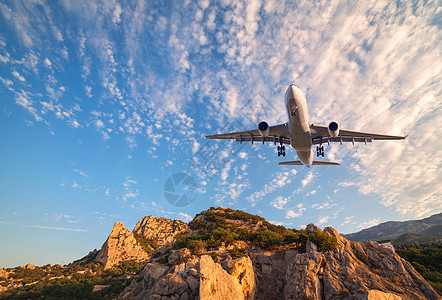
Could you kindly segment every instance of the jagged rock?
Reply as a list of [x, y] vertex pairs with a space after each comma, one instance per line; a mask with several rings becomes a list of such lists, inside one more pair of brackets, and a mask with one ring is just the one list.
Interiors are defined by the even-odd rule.
[[86, 256], [78, 260], [74, 261], [71, 265], [83, 266], [84, 265], [92, 261], [96, 261], [95, 260], [99, 252], [97, 249], [93, 249], [95, 250], [89, 252]]
[[199, 281], [195, 279], [196, 278], [191, 275], [188, 278], [187, 276], [186, 282], [191, 290], [193, 291], [197, 289], [199, 286]]
[[179, 299], [180, 300], [188, 300], [189, 298], [188, 294], [186, 293], [188, 292], [184, 292]]
[[[388, 299], [398, 299], [394, 296], [410, 299], [440, 299], [436, 292], [430, 286], [414, 269], [410, 264], [401, 258], [391, 250], [374, 242], [369, 242], [365, 244], [351, 242], [340, 236], [334, 229], [329, 227], [323, 231], [337, 238], [337, 249], [323, 253], [314, 252], [298, 254], [290, 264], [286, 273], [286, 284], [284, 292], [285, 299], [387, 299], [382, 297], [389, 297]], [[383, 291], [383, 295], [375, 291]]]
[[256, 291], [255, 276], [251, 259], [248, 257], [242, 257], [235, 260], [229, 260], [227, 263], [227, 271], [233, 276], [238, 279], [241, 285], [243, 293], [245, 299], [254, 299]]
[[191, 254], [190, 250], [186, 248], [183, 248], [172, 252], [173, 253], [169, 256], [168, 263], [171, 265], [177, 264], [179, 262], [184, 258], [187, 257], [189, 257]]
[[36, 267], [32, 264], [28, 263], [25, 267], [25, 269], [34, 270]]
[[371, 290], [366, 293], [365, 299], [370, 300], [401, 300], [403, 299], [399, 296], [391, 293], [387, 293], [377, 290]]
[[167, 295], [176, 294], [174, 293], [180, 294], [184, 292], [187, 288], [188, 286], [186, 282], [178, 275], [174, 274], [176, 273], [171, 273], [162, 278], [158, 281], [157, 282], [154, 287], [154, 292], [160, 295]]
[[9, 274], [9, 272], [2, 268], [0, 268], [0, 277], [7, 278], [8, 278]]
[[123, 261], [130, 260], [141, 261], [145, 261], [149, 259], [149, 255], [143, 250], [136, 240], [132, 232], [128, 231], [122, 223], [116, 222], [113, 228], [111, 233], [106, 241], [103, 245], [96, 258], [95, 261], [102, 263], [105, 267], [105, 269], [109, 269]]
[[314, 300], [319, 299], [323, 299], [323, 290], [322, 283], [318, 276], [319, 271], [324, 262], [324, 257], [323, 253], [313, 252], [296, 256], [293, 262], [288, 267], [286, 274], [286, 280], [285, 299], [310, 299]]
[[241, 286], [237, 279], [225, 271], [220, 264], [214, 262], [211, 257], [207, 255], [203, 255], [200, 259], [200, 300], [211, 299], [244, 299], [244, 297]]
[[[168, 266], [163, 265], [158, 263], [148, 263], [143, 269], [140, 274], [138, 279], [132, 281], [130, 286], [125, 289], [119, 297], [118, 299], [145, 299], [150, 294], [152, 289], [160, 278], [169, 270]], [[156, 295], [151, 295], [149, 299], [155, 299]], [[157, 299], [161, 299], [161, 295], [157, 295], [160, 297]]]
[[179, 220], [170, 220], [165, 218], [161, 218], [150, 216], [146, 216], [140, 220], [134, 228], [133, 233], [143, 235], [146, 239], [153, 240], [159, 247], [169, 243], [173, 243], [175, 240], [177, 235], [185, 231], [187, 227], [187, 224]]
[[306, 233], [309, 234], [310, 234], [315, 231], [321, 231], [321, 229], [316, 226], [312, 223], [311, 223], [307, 225], [306, 228]]
[[316, 252], [318, 249], [316, 244], [315, 244], [310, 240], [308, 240], [306, 244], [306, 251], [307, 253]]

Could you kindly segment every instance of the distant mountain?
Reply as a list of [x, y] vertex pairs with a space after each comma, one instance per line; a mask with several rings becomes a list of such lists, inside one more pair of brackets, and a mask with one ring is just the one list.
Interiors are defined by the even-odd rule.
[[[407, 234], [425, 236], [433, 238], [440, 238], [442, 230], [442, 213], [439, 213], [424, 219], [399, 222], [397, 221], [393, 221], [382, 223], [376, 226], [365, 229], [355, 233], [344, 235], [348, 240], [359, 242], [364, 242], [368, 240], [376, 241], [387, 240], [393, 240], [397, 239], [401, 236]], [[407, 240], [410, 240], [411, 236], [408, 236]]]
[[441, 239], [436, 237], [418, 234], [404, 234], [393, 240], [393, 243], [397, 245], [410, 244], [422, 243], [426, 243], [440, 241]]

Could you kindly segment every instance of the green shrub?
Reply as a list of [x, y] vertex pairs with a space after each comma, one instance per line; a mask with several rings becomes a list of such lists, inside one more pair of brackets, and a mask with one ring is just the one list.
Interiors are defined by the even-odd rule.
[[281, 245], [283, 240], [283, 236], [278, 233], [268, 230], [263, 230], [265, 231], [261, 231], [254, 234], [253, 239], [256, 242], [261, 246], [267, 247], [270, 246], [277, 245]]
[[201, 255], [205, 250], [206, 244], [205, 242], [201, 240], [197, 240], [189, 239], [187, 243], [187, 248], [190, 250], [193, 255]]
[[247, 256], [247, 250], [243, 248], [234, 248], [236, 249], [229, 250], [230, 254], [230, 256], [233, 258], [231, 259], [236, 259], [238, 258]]
[[319, 230], [314, 232], [309, 235], [309, 239], [318, 246], [318, 250], [322, 251], [323, 252], [334, 250], [337, 248], [337, 241], [336, 237], [330, 235], [322, 231], [319, 231]]
[[369, 261], [368, 256], [364, 253], [360, 252], [356, 250], [355, 255], [358, 259], [367, 265], [369, 265]]

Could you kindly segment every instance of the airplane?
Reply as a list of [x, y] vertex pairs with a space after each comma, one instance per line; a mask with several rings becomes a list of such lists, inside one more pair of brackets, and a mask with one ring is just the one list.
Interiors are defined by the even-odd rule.
[[232, 139], [238, 142], [263, 142], [273, 142], [274, 145], [279, 144], [277, 148], [279, 156], [285, 157], [286, 153], [285, 149], [285, 145], [289, 145], [296, 150], [300, 160], [296, 161], [292, 161], [280, 162], [279, 165], [304, 165], [308, 167], [315, 165], [340, 165], [340, 163], [324, 161], [314, 161], [314, 145], [316, 145], [316, 157], [324, 156], [325, 153], [323, 144], [327, 143], [329, 146], [331, 142], [338, 142], [342, 145], [345, 142], [351, 142], [353, 145], [358, 142], [362, 142], [366, 144], [375, 140], [404, 140], [409, 136], [395, 136], [367, 133], [340, 129], [337, 122], [332, 122], [327, 126], [317, 125], [310, 123], [306, 99], [305, 95], [296, 84], [291, 84], [285, 94], [285, 105], [288, 116], [288, 122], [280, 125], [270, 126], [264, 121], [259, 123], [257, 129], [223, 134], [209, 135], [205, 138], [212, 139]]

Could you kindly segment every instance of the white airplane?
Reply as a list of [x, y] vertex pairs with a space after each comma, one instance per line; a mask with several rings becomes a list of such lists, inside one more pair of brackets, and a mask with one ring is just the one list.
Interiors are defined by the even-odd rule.
[[403, 140], [409, 136], [393, 136], [360, 132], [339, 129], [337, 122], [332, 122], [327, 126], [316, 125], [309, 122], [309, 116], [305, 94], [300, 90], [298, 86], [291, 84], [287, 90], [285, 96], [285, 104], [289, 120], [287, 123], [273, 126], [269, 126], [266, 122], [260, 122], [257, 129], [245, 131], [205, 136], [209, 139], [233, 139], [240, 143], [247, 142], [272, 142], [276, 145], [278, 142], [278, 156], [285, 156], [285, 144], [290, 145], [296, 150], [300, 161], [294, 161], [280, 162], [279, 165], [300, 165], [305, 164], [308, 168], [312, 165], [339, 165], [339, 163], [323, 161], [314, 161], [314, 145], [316, 145], [316, 155], [324, 157], [324, 143], [338, 142], [342, 143], [347, 142], [363, 142], [366, 144], [375, 140]]

